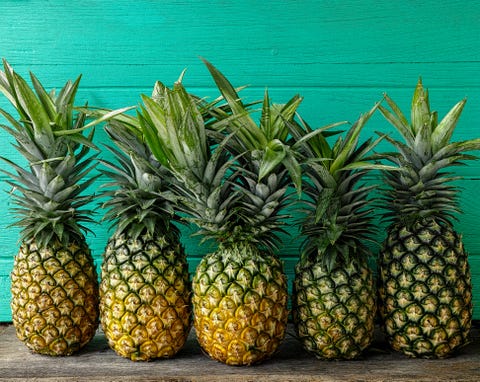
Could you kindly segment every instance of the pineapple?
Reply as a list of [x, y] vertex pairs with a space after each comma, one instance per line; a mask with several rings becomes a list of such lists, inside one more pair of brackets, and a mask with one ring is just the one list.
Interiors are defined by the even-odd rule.
[[27, 82], [4, 60], [4, 71], [0, 71], [0, 89], [20, 115], [18, 121], [4, 109], [0, 110], [11, 126], [1, 125], [5, 130], [14, 137], [19, 154], [27, 160], [26, 168], [6, 158], [2, 158], [14, 171], [1, 170], [12, 179], [8, 182], [13, 188], [12, 198], [17, 207], [13, 210], [18, 218], [13, 225], [21, 227], [21, 240], [20, 251], [15, 257], [13, 270], [11, 274], [11, 301], [12, 317], [18, 338], [25, 343], [28, 348], [37, 353], [56, 356], [69, 355], [81, 348], [91, 340], [98, 326], [98, 284], [96, 271], [91, 253], [84, 236], [88, 228], [83, 224], [93, 222], [90, 216], [91, 211], [84, 207], [92, 198], [84, 193], [96, 178], [84, 179], [93, 168], [90, 149], [95, 147], [92, 142], [93, 132], [86, 136], [82, 132], [102, 119], [85, 124], [86, 119], [84, 113], [74, 113], [73, 104], [80, 79], [66, 84], [57, 95], [53, 92], [47, 93], [37, 78], [31, 74], [34, 91], [28, 86]]
[[123, 121], [118, 117], [110, 122], [106, 130], [109, 136], [118, 148], [108, 147], [119, 164], [102, 161], [108, 169], [102, 171], [112, 179], [104, 195], [107, 199], [103, 206], [109, 208], [106, 217], [112, 221], [116, 228], [106, 247], [102, 269], [100, 289], [100, 310], [102, 327], [110, 346], [120, 355], [135, 361], [173, 357], [183, 346], [188, 336], [191, 325], [190, 283], [186, 255], [180, 241], [179, 229], [171, 222], [177, 219], [174, 207], [175, 203], [164, 168], [156, 161], [134, 126], [139, 122], [136, 118], [123, 116]]
[[287, 282], [282, 263], [274, 252], [280, 241], [278, 234], [281, 229], [281, 211], [289, 202], [287, 191], [292, 176], [297, 182], [300, 178], [300, 167], [285, 142], [288, 132], [286, 121], [291, 120], [300, 101], [297, 96], [285, 105], [270, 105], [267, 94], [264, 101], [261, 126], [255, 124], [233, 87], [211, 64], [206, 63], [227, 104], [222, 107], [212, 107], [187, 93], [180, 80], [170, 90], [158, 81], [153, 97], [144, 97], [140, 121], [145, 137], [157, 159], [168, 168], [177, 180], [179, 195], [190, 222], [196, 223], [204, 240], [213, 239], [217, 248], [202, 259], [193, 277], [193, 295], [194, 325], [200, 345], [211, 358], [230, 365], [248, 365], [260, 362], [274, 354], [285, 335], [287, 323]]
[[459, 101], [439, 123], [436, 112], [430, 112], [428, 93], [419, 79], [412, 100], [410, 124], [395, 103], [386, 95], [386, 100], [390, 108], [380, 107], [381, 112], [400, 134], [404, 141], [387, 138], [397, 150], [384, 156], [397, 167], [396, 171], [386, 171], [385, 181], [388, 186], [384, 198], [386, 211], [384, 216], [390, 223], [379, 260], [379, 282], [380, 310], [387, 338], [392, 348], [412, 357], [433, 358], [443, 358], [451, 355], [468, 341], [472, 315], [472, 293], [471, 278], [467, 255], [460, 236], [454, 229], [452, 219], [459, 210], [457, 197], [458, 189], [450, 183], [459, 178], [444, 170], [448, 167], [476, 158], [464, 152], [480, 149], [480, 140], [476, 139], [459, 142], [449, 142], [466, 100]]
[[292, 300], [295, 330], [304, 348], [320, 359], [353, 359], [359, 357], [373, 340], [376, 309], [376, 292], [368, 260], [371, 253], [366, 243], [371, 240], [373, 232], [371, 200], [367, 199], [376, 185], [359, 184], [372, 170], [384, 167], [373, 163], [367, 155], [379, 142], [369, 140], [358, 146], [359, 132], [378, 106], [376, 106], [349, 128], [346, 138], [338, 138], [332, 148], [321, 133], [337, 124], [313, 131], [307, 124], [292, 124], [292, 133], [304, 158], [306, 180], [304, 184], [305, 203], [306, 209], [301, 221], [301, 231], [305, 239], [303, 252], [296, 266]]

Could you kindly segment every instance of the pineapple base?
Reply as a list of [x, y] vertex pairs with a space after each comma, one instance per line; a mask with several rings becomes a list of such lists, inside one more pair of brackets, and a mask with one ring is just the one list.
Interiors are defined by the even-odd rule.
[[191, 291], [186, 257], [183, 248], [176, 239], [170, 239], [161, 235], [153, 239], [146, 234], [133, 241], [122, 234], [111, 238], [107, 244], [104, 261], [102, 265], [102, 280], [100, 286], [100, 305], [102, 326], [110, 347], [118, 354], [134, 361], [147, 361], [158, 358], [172, 358], [185, 345], [191, 326], [191, 306], [190, 301]]
[[33, 241], [22, 243], [19, 253], [15, 258], [14, 265], [11, 275], [11, 289], [12, 297], [11, 304], [13, 323], [15, 327], [17, 336], [30, 349], [36, 353], [54, 356], [67, 356], [79, 350], [92, 339], [98, 327], [99, 310], [98, 305], [98, 284], [96, 271], [89, 248], [85, 243], [71, 243], [66, 247], [57, 242], [41, 248]]
[[267, 254], [262, 254], [255, 248], [244, 246], [221, 248], [216, 252], [204, 257], [198, 267], [193, 280], [193, 289], [194, 325], [199, 343], [205, 352], [212, 358], [228, 365], [249, 365], [261, 362], [273, 354], [285, 336], [288, 316], [287, 301], [287, 283], [282, 264], [277, 257]]
[[293, 296], [293, 316], [296, 333], [304, 348], [318, 358], [328, 360], [351, 359], [358, 358], [373, 340], [376, 309], [375, 290], [372, 274], [366, 263], [358, 264], [354, 262], [347, 266], [336, 266], [330, 272], [319, 262], [314, 262], [307, 260], [298, 262], [296, 269]]
[[472, 290], [470, 269], [461, 238], [449, 225], [439, 223], [432, 219], [417, 222], [410, 228], [400, 225], [395, 225], [390, 228], [379, 260], [379, 279], [380, 311], [387, 339], [392, 348], [411, 357], [432, 358], [446, 358], [467, 343], [471, 326], [472, 312]]

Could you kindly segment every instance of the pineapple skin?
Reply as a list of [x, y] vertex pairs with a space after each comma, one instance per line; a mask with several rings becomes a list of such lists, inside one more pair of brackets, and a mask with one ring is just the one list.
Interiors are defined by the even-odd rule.
[[178, 240], [161, 235], [155, 237], [145, 234], [134, 240], [128, 238], [124, 233], [111, 237], [107, 244], [104, 261], [102, 265], [102, 278], [100, 286], [100, 299], [101, 323], [110, 347], [119, 355], [134, 361], [147, 361], [159, 358], [171, 358], [182, 348], [187, 339], [191, 326], [191, 290], [186, 255]]
[[245, 246], [233, 247], [224, 248], [205, 256], [199, 264], [193, 280], [194, 325], [199, 343], [205, 352], [212, 358], [228, 365], [251, 365], [267, 359], [274, 353], [285, 336], [288, 316], [287, 301], [287, 282], [282, 263], [276, 256], [261, 252], [253, 247]]
[[376, 312], [376, 293], [372, 273], [366, 262], [352, 262], [348, 265], [336, 266], [329, 271], [320, 261], [307, 260], [300, 260], [296, 265], [293, 289], [293, 316], [294, 324], [297, 335], [305, 349], [320, 359], [333, 360], [358, 358], [362, 353], [373, 342]]
[[71, 243], [65, 247], [57, 241], [43, 247], [39, 248], [34, 240], [22, 243], [19, 252], [14, 261], [14, 265], [11, 275], [11, 288], [12, 298], [11, 302], [12, 318], [17, 336], [32, 351], [41, 354], [53, 356], [67, 356], [79, 350], [91, 340], [94, 336], [99, 324], [98, 289], [97, 273], [91, 253], [86, 243]]
[[402, 352], [407, 356], [425, 358], [446, 358], [468, 342], [472, 316], [472, 290], [470, 268], [461, 238], [450, 225], [437, 223], [433, 218], [425, 221], [418, 221], [410, 229], [398, 223], [390, 228], [379, 258], [379, 281], [380, 311], [387, 339], [393, 349]]

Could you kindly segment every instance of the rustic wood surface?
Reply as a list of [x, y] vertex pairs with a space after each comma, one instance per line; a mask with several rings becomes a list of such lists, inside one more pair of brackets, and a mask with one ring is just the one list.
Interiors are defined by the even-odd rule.
[[480, 336], [478, 328], [472, 329], [472, 343], [463, 349], [454, 357], [444, 360], [431, 360], [411, 359], [389, 350], [379, 332], [372, 347], [360, 360], [331, 362], [318, 360], [305, 352], [295, 338], [291, 326], [286, 338], [278, 352], [273, 358], [259, 365], [248, 367], [235, 367], [227, 366], [212, 360], [202, 353], [193, 332], [182, 351], [174, 359], [145, 362], [134, 362], [116, 355], [108, 346], [103, 333], [99, 332], [91, 343], [79, 353], [73, 356], [56, 358], [33, 354], [16, 338], [13, 326], [0, 326], [0, 381], [53, 381], [57, 382], [70, 381], [142, 381], [199, 381], [204, 382], [227, 381], [231, 382], [242, 381], [260, 382], [265, 381], [367, 381], [371, 382], [384, 381], [413, 381], [417, 382], [436, 381], [451, 381], [476, 382], [480, 381]]

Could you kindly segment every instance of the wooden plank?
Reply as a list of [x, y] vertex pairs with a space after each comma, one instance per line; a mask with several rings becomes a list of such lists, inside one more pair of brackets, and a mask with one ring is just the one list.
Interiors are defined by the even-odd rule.
[[[40, 0], [24, 3], [8, 0], [2, 2], [1, 36], [13, 36], [2, 41], [2, 55], [12, 62], [33, 69], [45, 68], [44, 73], [51, 73], [53, 68], [74, 75], [81, 72], [89, 75], [94, 86], [105, 84], [120, 86], [148, 85], [160, 74], [171, 83], [184, 67], [199, 68], [198, 56], [207, 57], [241, 82], [251, 83], [252, 78], [263, 85], [282, 84], [295, 87], [301, 81], [316, 85], [320, 76], [333, 86], [357, 84], [360, 77], [350, 77], [355, 65], [364, 76], [361, 83], [376, 86], [386, 82], [403, 85], [405, 64], [422, 68], [434, 68], [439, 64], [448, 64], [451, 68], [459, 65], [459, 70], [443, 70], [439, 75], [447, 85], [466, 86], [480, 83], [474, 69], [480, 60], [478, 14], [480, 6], [475, 2], [447, 1], [440, 3], [431, 0], [413, 4], [390, 3], [374, 8], [368, 0], [343, 3], [313, 0], [297, 3], [285, 0], [267, 4], [254, 1], [229, 2], [213, 1], [195, 1], [153, 2], [144, 0], [133, 3], [122, 1], [90, 1], [76, 2], [52, 1], [46, 4]], [[198, 72], [200, 86], [205, 86], [207, 75], [204, 69]], [[461, 69], [462, 65], [470, 67], [470, 76]], [[139, 77], [134, 74], [142, 71], [149, 74]]]
[[480, 340], [477, 328], [472, 331], [473, 342], [466, 347], [455, 357], [438, 361], [411, 359], [389, 350], [382, 336], [379, 332], [371, 348], [358, 361], [344, 362], [331, 362], [318, 360], [304, 351], [295, 337], [293, 327], [289, 327], [286, 338], [280, 346], [279, 351], [269, 360], [253, 367], [231, 367], [212, 360], [203, 354], [192, 332], [183, 350], [173, 359], [145, 363], [132, 361], [119, 357], [108, 347], [104, 335], [99, 331], [93, 341], [76, 355], [68, 357], [47, 357], [30, 353], [25, 346], [16, 339], [13, 327], [9, 326], [5, 328], [0, 327], [0, 381], [40, 381], [45, 382], [92, 381], [183, 381], [213, 382], [229, 380], [233, 382], [248, 381], [264, 382], [269, 381], [284, 382], [317, 381], [321, 382], [340, 381], [368, 381], [372, 382], [387, 381], [391, 382], [408, 381], [428, 382], [453, 381], [472, 382], [480, 380]]
[[[381, 100], [385, 90], [393, 98], [406, 114], [409, 114], [411, 99], [416, 82], [414, 78], [407, 89], [371, 88], [334, 88], [316, 88], [300, 87], [295, 89], [268, 87], [271, 99], [274, 103], [285, 103], [296, 94], [302, 95], [303, 100], [299, 108], [300, 115], [313, 127], [320, 127], [334, 122], [343, 121], [354, 122], [361, 114], [366, 112], [377, 102]], [[462, 89], [431, 89], [431, 103], [433, 108], [438, 111], [440, 119], [458, 102], [466, 96], [468, 100], [452, 139], [456, 141], [480, 137], [480, 132], [477, 128], [477, 122], [480, 118], [479, 108], [476, 107], [476, 100], [480, 98], [480, 88]], [[153, 84], [149, 88], [119, 89], [90, 89], [80, 88], [77, 100], [77, 106], [87, 103], [92, 106], [115, 108], [119, 108], [127, 106], [138, 106], [140, 102], [140, 94], [150, 94]], [[393, 127], [389, 125], [378, 111], [366, 125], [362, 134], [363, 140], [376, 135], [377, 131], [398, 137]], [[15, 161], [22, 161], [11, 144], [12, 140], [5, 131], [0, 130], [0, 143], [1, 155]], [[262, 99], [265, 88], [251, 87], [239, 93], [246, 102]], [[464, 176], [478, 178], [480, 167], [480, 161], [471, 161], [468, 166], [454, 169]], [[218, 90], [211, 88], [196, 88], [189, 85], [185, 79], [187, 89], [198, 96], [214, 99], [218, 96]], [[95, 141], [100, 148], [108, 140], [100, 126], [96, 131]], [[378, 146], [378, 150], [392, 150], [391, 146], [386, 142]], [[6, 100], [0, 97], [0, 107], [6, 106]], [[426, 88], [433, 84], [433, 80], [424, 81]], [[0, 160], [0, 168], [7, 168], [6, 164]], [[0, 180], [5, 179], [5, 175], [0, 173]], [[244, 84], [240, 82], [233, 85], [239, 86]], [[101, 156], [109, 155], [104, 151]]]
[[[10, 302], [11, 298], [10, 291], [10, 282], [9, 271], [8, 274], [4, 274], [9, 270], [11, 269], [10, 265], [8, 268], [4, 267], [0, 273], [0, 322], [11, 322], [12, 318], [11, 317]], [[0, 265], [4, 266], [4, 263], [0, 262]]]
[[[253, 85], [261, 87], [282, 87], [294, 90], [305, 86], [334, 89], [348, 88], [353, 90], [358, 87], [388, 89], [405, 88], [409, 89], [419, 76], [431, 80], [430, 88], [476, 89], [480, 87], [480, 80], [478, 76], [478, 62], [423, 62], [357, 63], [337, 63], [309, 62], [296, 61], [293, 56], [290, 62], [280, 62], [269, 60], [261, 55], [254, 58], [260, 62], [245, 66], [242, 64], [243, 71], [239, 72], [235, 66], [249, 58], [239, 58], [232, 63], [214, 54], [204, 54], [207, 58], [235, 83]], [[183, 58], [172, 57], [168, 63], [163, 61], [151, 63], [139, 64], [126, 63], [121, 64], [98, 63], [96, 67], [90, 63], [77, 63], [74, 67], [66, 63], [59, 66], [58, 64], [26, 63], [15, 60], [15, 55], [5, 56], [16, 70], [23, 74], [32, 71], [46, 83], [58, 88], [64, 85], [66, 80], [82, 74], [82, 86], [98, 91], [107, 88], [127, 89], [150, 88], [155, 81], [160, 80], [168, 84], [175, 82], [183, 69], [187, 69], [186, 81], [194, 87], [203, 88], [212, 86], [211, 78], [197, 55]], [[475, 45], [472, 50], [480, 48]]]

